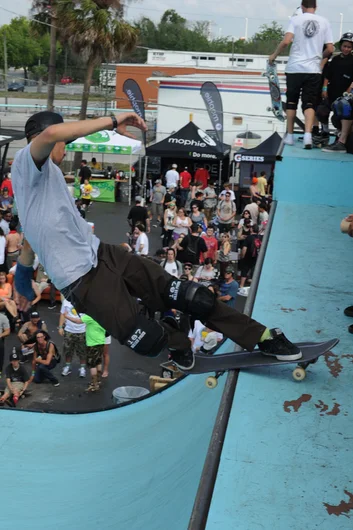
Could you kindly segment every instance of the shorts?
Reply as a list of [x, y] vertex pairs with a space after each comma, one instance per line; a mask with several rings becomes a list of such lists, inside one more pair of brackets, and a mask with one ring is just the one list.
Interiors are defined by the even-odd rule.
[[85, 338], [85, 333], [70, 333], [65, 330], [64, 333], [63, 351], [63, 355], [67, 358], [68, 357], [72, 359], [75, 353], [81, 361], [86, 360], [87, 348]]
[[240, 264], [241, 276], [242, 277], [247, 277], [250, 273], [252, 274], [256, 264], [256, 259], [254, 260], [248, 261], [242, 260]]
[[92, 346], [86, 346], [86, 363], [89, 368], [94, 368], [101, 364], [102, 364], [103, 354], [104, 348], [104, 344], [100, 345]]
[[322, 82], [322, 74], [292, 73], [289, 74], [286, 74], [287, 88], [287, 109], [292, 110], [296, 110], [297, 108], [300, 97], [301, 97], [303, 111], [309, 108], [317, 109], [321, 92]]
[[219, 222], [218, 226], [219, 230], [219, 233], [226, 233], [231, 231], [232, 229], [232, 223], [227, 224]]
[[152, 210], [152, 212], [153, 216], [162, 217], [164, 212], [163, 204], [159, 204], [152, 202], [151, 206]]
[[[12, 382], [11, 385], [14, 391], [19, 392], [21, 392], [22, 391], [24, 387], [24, 383], [22, 382]], [[9, 394], [10, 396], [12, 395], [12, 391], [10, 390], [8, 386], [6, 386], [5, 393]]]
[[89, 206], [91, 202], [91, 198], [82, 198], [81, 201], [82, 199], [82, 204], [84, 205]]

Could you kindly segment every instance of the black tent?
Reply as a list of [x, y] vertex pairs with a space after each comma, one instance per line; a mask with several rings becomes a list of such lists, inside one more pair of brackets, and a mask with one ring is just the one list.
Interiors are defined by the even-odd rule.
[[149, 157], [168, 157], [188, 159], [194, 159], [202, 161], [222, 160], [230, 153], [230, 146], [226, 144], [221, 144], [216, 140], [212, 138], [204, 131], [190, 121], [187, 125], [182, 128], [165, 139], [146, 148], [146, 155]]
[[243, 162], [271, 164], [275, 163], [277, 159], [282, 138], [276, 131], [268, 138], [262, 143], [255, 147], [250, 149], [246, 149], [242, 148], [234, 155], [235, 162]]

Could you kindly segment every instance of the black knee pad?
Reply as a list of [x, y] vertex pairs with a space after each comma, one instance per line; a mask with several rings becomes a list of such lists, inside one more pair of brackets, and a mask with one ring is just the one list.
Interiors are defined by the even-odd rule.
[[138, 315], [136, 319], [134, 329], [130, 332], [128, 337], [124, 340], [123, 344], [127, 346], [137, 354], [150, 357], [157, 357], [167, 344], [167, 339], [168, 339], [166, 331], [160, 323], [154, 320], [150, 320], [142, 315]]
[[178, 310], [188, 314], [200, 320], [208, 319], [215, 303], [215, 294], [203, 285], [196, 282], [173, 279], [170, 281], [164, 294], [164, 298], [167, 305], [170, 308]]
[[297, 110], [298, 104], [296, 103], [286, 103], [286, 109], [289, 110]]

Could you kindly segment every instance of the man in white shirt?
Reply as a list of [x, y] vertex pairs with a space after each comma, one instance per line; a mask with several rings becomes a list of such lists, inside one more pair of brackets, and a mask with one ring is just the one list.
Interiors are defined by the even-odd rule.
[[147, 256], [149, 251], [149, 242], [148, 237], [145, 231], [145, 226], [141, 223], [137, 223], [135, 227], [135, 230], [138, 236], [136, 241], [135, 250], [137, 254]]
[[165, 175], [167, 188], [170, 188], [171, 186], [178, 187], [178, 185], [180, 178], [179, 174], [176, 170], [178, 165], [174, 164], [173, 164], [171, 169], [167, 171]]
[[245, 207], [244, 210], [245, 211], [249, 211], [253, 225], [257, 225], [258, 221], [259, 213], [259, 208], [257, 203], [258, 199], [259, 198], [253, 197], [252, 198], [252, 202]]
[[302, 107], [305, 117], [304, 149], [312, 149], [312, 130], [316, 109], [321, 91], [322, 78], [321, 73], [321, 60], [330, 56], [334, 51], [332, 31], [330, 24], [326, 19], [315, 14], [316, 8], [316, 0], [302, 0], [302, 14], [292, 17], [284, 37], [274, 53], [269, 58], [269, 62], [273, 63], [281, 52], [292, 43], [290, 54], [286, 69], [287, 91], [287, 102], [286, 106], [287, 120], [287, 134], [284, 142], [289, 145], [294, 145], [293, 135], [296, 112], [301, 93]]
[[224, 188], [219, 195], [219, 199], [222, 200], [224, 200], [226, 195], [226, 193], [230, 193], [230, 199], [231, 201], [235, 201], [235, 194], [231, 187], [230, 183], [227, 182], [226, 184], [225, 182], [223, 186]]
[[78, 317], [77, 313], [72, 304], [68, 300], [64, 299], [62, 305], [59, 320], [59, 325], [58, 330], [60, 335], [64, 337], [63, 348], [63, 353], [65, 357], [65, 365], [62, 371], [62, 376], [68, 376], [71, 372], [71, 364], [74, 353], [78, 356], [80, 362], [79, 375], [81, 377], [86, 377], [86, 358], [87, 352], [85, 336], [86, 328], [86, 324], [77, 324], [65, 318], [67, 314], [73, 318], [77, 318]]

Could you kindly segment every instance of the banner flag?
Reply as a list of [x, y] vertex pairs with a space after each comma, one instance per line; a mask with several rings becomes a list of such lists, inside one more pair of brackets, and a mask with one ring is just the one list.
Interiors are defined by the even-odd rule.
[[[124, 83], [123, 90], [130, 102], [131, 106], [135, 113], [139, 115], [145, 121], [145, 109], [143, 96], [139, 84], [133, 79], [127, 79]], [[144, 132], [143, 137], [144, 145], [146, 145], [146, 132]]]
[[205, 82], [202, 86], [200, 92], [203, 99], [211, 121], [214, 129], [216, 133], [218, 141], [223, 145], [223, 134], [224, 130], [223, 125], [223, 106], [220, 92], [215, 84], [211, 82]]

